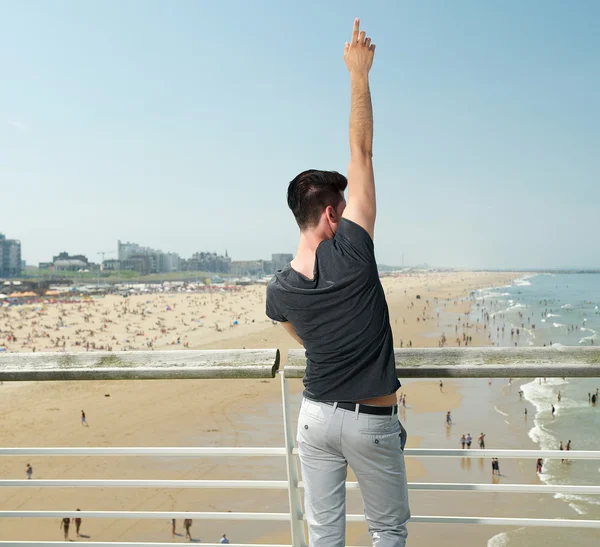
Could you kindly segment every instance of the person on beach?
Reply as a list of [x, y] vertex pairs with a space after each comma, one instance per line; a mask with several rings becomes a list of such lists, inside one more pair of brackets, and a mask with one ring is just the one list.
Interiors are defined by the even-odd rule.
[[223, 534], [223, 535], [220, 541], [221, 544], [229, 544], [230, 542], [226, 535], [227, 534]]
[[553, 404], [551, 406], [551, 411], [553, 418], [555, 414], [555, 408]]
[[26, 471], [27, 479], [32, 479], [33, 468], [32, 467], [28, 462], [26, 466]]
[[480, 435], [478, 438], [478, 444], [480, 449], [485, 449], [485, 436], [486, 436], [482, 431]]
[[85, 410], [81, 410], [81, 425], [87, 427], [86, 415], [84, 411]]
[[[563, 446], [563, 442], [561, 441], [560, 440], [559, 449], [561, 451], [563, 451], [564, 450]], [[564, 459], [561, 459], [561, 463], [564, 463]]]
[[466, 441], [467, 447], [469, 450], [472, 443], [472, 437], [469, 432], [466, 437]]
[[[407, 524], [410, 517], [407, 483], [403, 451], [407, 435], [398, 418], [398, 387], [392, 332], [385, 294], [378, 273], [373, 244], [376, 204], [372, 156], [373, 120], [368, 77], [376, 49], [355, 19], [351, 41], [344, 47], [344, 60], [350, 74], [351, 92], [350, 135], [350, 159], [347, 178], [337, 172], [308, 170], [297, 175], [288, 185], [287, 201], [300, 229], [300, 239], [295, 259], [275, 274], [267, 286], [266, 313], [271, 320], [280, 322], [292, 337], [305, 348], [307, 361], [303, 398], [299, 416], [297, 438], [304, 488], [305, 508], [311, 547], [344, 546], [346, 494], [344, 486], [348, 464], [357, 475], [370, 534], [379, 547], [406, 546]], [[348, 186], [348, 202], [343, 196]]]
[[64, 540], [66, 541], [70, 541], [69, 538], [69, 531], [71, 519], [66, 517], [62, 519], [61, 520], [60, 528], [63, 529], [64, 536]]
[[186, 531], [185, 539], [188, 539], [191, 543], [192, 539], [190, 529], [192, 525], [192, 519], [186, 518], [188, 519], [184, 519], [183, 524], [184, 528]]
[[462, 434], [460, 441], [460, 443], [462, 447], [462, 449], [465, 449], [466, 441], [467, 443], [466, 439], [465, 434]]
[[[80, 537], [80, 528], [82, 521], [81, 517], [77, 517], [73, 519], [75, 523], [76, 529], [76, 533], [77, 537]], [[77, 507], [76, 511], [80, 511], [79, 507], [78, 509]]]
[[557, 400], [557, 402], [560, 402], [561, 400], [561, 393], [562, 392], [558, 391]]
[[495, 475], [500, 476], [499, 463], [498, 459], [496, 458], [492, 458], [492, 469], [493, 475]]
[[542, 458], [538, 458], [536, 464], [536, 474], [538, 474], [542, 473], [542, 470], [543, 462]]
[[451, 413], [449, 410], [446, 415], [446, 423], [447, 425], [451, 425], [452, 423]]
[[174, 517], [172, 520], [171, 518], [172, 536], [173, 537], [177, 536], [176, 535], [176, 520]]
[[439, 383], [440, 392], [443, 392], [443, 382], [441, 379]]

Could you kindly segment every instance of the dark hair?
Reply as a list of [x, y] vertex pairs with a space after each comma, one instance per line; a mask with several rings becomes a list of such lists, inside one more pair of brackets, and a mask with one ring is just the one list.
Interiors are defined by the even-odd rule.
[[346, 177], [335, 171], [307, 170], [296, 176], [289, 184], [287, 194], [288, 206], [292, 211], [299, 227], [303, 230], [316, 226], [324, 209], [329, 206], [336, 208], [343, 199], [343, 192], [347, 186], [347, 181]]

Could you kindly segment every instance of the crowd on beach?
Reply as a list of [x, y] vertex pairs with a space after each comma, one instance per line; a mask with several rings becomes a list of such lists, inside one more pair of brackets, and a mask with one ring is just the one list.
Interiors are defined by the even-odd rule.
[[42, 303], [30, 305], [0, 307], [0, 351], [10, 352], [97, 351], [118, 351], [190, 348], [190, 342], [197, 343], [211, 332], [219, 332], [254, 323], [269, 323], [263, 314], [257, 313], [264, 299], [264, 287], [239, 287], [236, 292], [226, 291], [204, 292], [185, 294], [160, 294], [129, 296], [109, 295], [93, 299]]

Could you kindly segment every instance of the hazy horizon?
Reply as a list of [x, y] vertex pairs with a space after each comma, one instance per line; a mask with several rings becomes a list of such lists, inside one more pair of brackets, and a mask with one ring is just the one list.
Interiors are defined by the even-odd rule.
[[375, 241], [378, 262], [393, 265], [420, 264], [467, 269], [590, 269], [599, 267], [600, 139], [600, 38], [597, 32], [600, 4], [589, 0], [573, 4], [565, 2], [444, 3], [344, 2], [289, 4], [269, 1], [258, 4], [236, 1], [223, 5], [188, 1], [106, 2], [95, 4], [66, 1], [2, 3], [0, 47], [5, 53], [0, 105], [0, 233], [22, 242], [22, 258], [34, 266], [65, 250], [99, 262], [98, 251], [114, 251], [105, 258], [116, 258], [117, 239], [187, 256], [200, 251], [226, 252], [235, 260], [269, 259], [272, 253], [296, 253], [298, 230], [284, 198], [289, 180], [306, 168], [333, 169], [346, 174], [348, 158], [349, 81], [341, 54], [357, 15], [377, 46], [371, 81], [375, 121], [374, 162], [379, 205]]

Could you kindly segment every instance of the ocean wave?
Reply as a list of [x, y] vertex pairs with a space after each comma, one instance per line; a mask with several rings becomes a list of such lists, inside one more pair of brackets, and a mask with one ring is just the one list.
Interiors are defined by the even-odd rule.
[[592, 334], [588, 336], [583, 337], [579, 340], [579, 344], [583, 344], [589, 341], [592, 341], [596, 339], [597, 332], [595, 330], [588, 328], [581, 328], [580, 331], [591, 332]]
[[506, 417], [510, 415], [507, 413], [505, 413], [500, 410], [499, 410], [497, 406], [494, 406], [494, 410], [500, 414]]
[[529, 280], [535, 277], [540, 274], [529, 274], [531, 275], [526, 275], [516, 280], [512, 283], [516, 286], [527, 286], [531, 285], [530, 281]]
[[504, 314], [519, 308], [523, 308], [527, 307], [525, 305], [521, 303], [517, 303], [515, 304], [513, 300], [507, 300], [510, 305], [510, 306], [504, 309], [492, 312], [495, 316], [496, 315]]
[[564, 327], [566, 325], [559, 323], [553, 323], [553, 326], [556, 328]]
[[570, 503], [569, 502], [569, 506], [574, 509], [577, 514], [582, 515], [587, 514], [587, 511], [583, 510], [585, 509], [580, 509], [576, 504]]
[[549, 313], [545, 316], [549, 318], [552, 317], [562, 317], [560, 316], [562, 315], [558, 314]]
[[536, 416], [533, 421], [534, 425], [528, 432], [529, 437], [544, 450], [555, 449], [558, 444], [558, 439], [547, 430], [541, 420], [539, 415], [549, 414], [551, 405], [556, 402], [555, 388], [560, 385], [569, 384], [568, 380], [564, 380], [560, 378], [548, 378], [546, 382], [539, 383], [537, 379], [522, 385], [520, 388], [523, 392], [523, 397], [536, 407]]
[[560, 307], [563, 309], [571, 309], [573, 306], [570, 304], [566, 304]]
[[503, 547], [507, 545], [508, 543], [508, 538], [507, 533], [503, 532], [494, 536], [488, 540], [487, 547]]
[[[571, 494], [557, 493], [553, 495], [555, 499], [561, 499], [568, 502], [573, 508], [572, 503], [583, 502], [587, 504], [600, 505], [600, 500], [593, 496], [577, 495]], [[584, 514], [588, 511], [579, 512], [579, 510], [575, 509], [579, 514]]]

